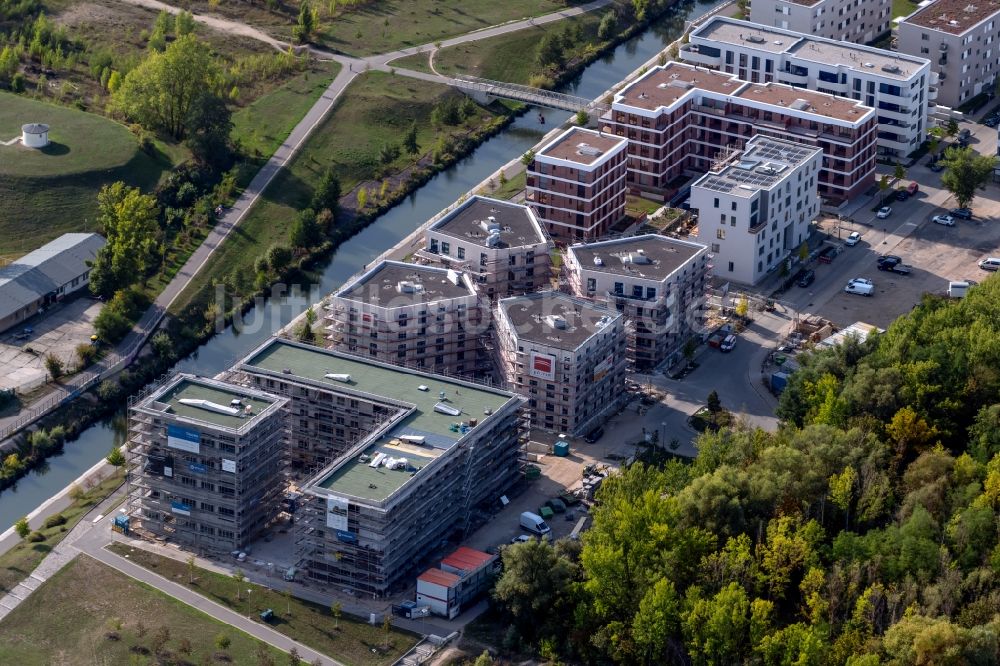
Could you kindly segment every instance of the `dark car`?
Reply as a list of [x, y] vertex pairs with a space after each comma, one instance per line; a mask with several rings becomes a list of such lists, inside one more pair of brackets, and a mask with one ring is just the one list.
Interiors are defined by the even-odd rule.
[[585, 441], [588, 443], [595, 443], [604, 435], [604, 431], [603, 427], [598, 427], [585, 436]]
[[900, 257], [892, 255], [881, 256], [877, 261], [877, 269], [884, 271], [890, 271], [903, 261]]
[[934, 173], [940, 172], [944, 170], [944, 166], [938, 162], [935, 162], [934, 164], [929, 167], [931, 171], [936, 172]]
[[966, 220], [971, 220], [973, 216], [972, 210], [968, 208], [958, 208], [950, 210], [950, 214], [954, 217]]
[[901, 189], [896, 191], [896, 197], [897, 201], [906, 201], [910, 196], [908, 191], [904, 189]]
[[799, 277], [797, 281], [797, 285], [804, 288], [810, 286], [815, 280], [815, 271], [810, 269], [803, 272]]

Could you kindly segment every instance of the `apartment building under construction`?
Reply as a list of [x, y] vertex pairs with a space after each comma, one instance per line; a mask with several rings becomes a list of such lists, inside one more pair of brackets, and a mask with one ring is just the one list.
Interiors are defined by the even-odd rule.
[[178, 375], [133, 398], [129, 403], [128, 492], [126, 507], [132, 527], [198, 552], [226, 554], [246, 547], [248, 543], [258, 537], [279, 512], [284, 479], [283, 410], [287, 400], [252, 389], [186, 375]]
[[284, 407], [287, 444], [293, 460], [307, 477], [300, 487], [305, 499], [296, 515], [296, 556], [308, 579], [381, 597], [409, 581], [424, 568], [443, 539], [469, 531], [480, 508], [484, 516], [520, 476], [527, 423], [522, 411], [523, 397], [463, 380], [442, 377], [302, 344], [272, 338], [236, 366], [237, 380], [288, 399]]

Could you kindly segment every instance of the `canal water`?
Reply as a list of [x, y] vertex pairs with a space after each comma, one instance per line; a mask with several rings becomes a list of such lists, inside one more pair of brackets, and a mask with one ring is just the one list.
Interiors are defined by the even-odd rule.
[[[493, 173], [501, 166], [534, 146], [545, 133], [565, 120], [567, 114], [563, 111], [530, 109], [505, 130], [482, 144], [470, 155], [434, 177], [405, 200], [339, 247], [326, 263], [316, 268], [315, 284], [297, 294], [270, 299], [246, 313], [242, 318], [175, 365], [174, 371], [211, 376], [225, 369], [283, 327], [307, 307], [332, 291], [364, 266]], [[118, 418], [96, 424], [85, 430], [78, 439], [67, 443], [62, 454], [49, 459], [48, 464], [22, 479], [16, 487], [0, 493], [0, 532], [31, 511], [91, 467], [114, 446], [124, 442], [124, 419]], [[699, 17], [725, 0], [697, 1], [682, 4], [642, 34], [627, 41], [586, 68], [580, 75], [563, 87], [562, 91], [591, 100], [609, 89], [654, 56], [682, 33], [686, 21]]]

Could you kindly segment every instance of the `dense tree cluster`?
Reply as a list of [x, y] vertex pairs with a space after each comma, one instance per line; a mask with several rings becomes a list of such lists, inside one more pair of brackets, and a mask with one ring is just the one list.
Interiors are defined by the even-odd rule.
[[781, 401], [782, 426], [775, 434], [741, 424], [699, 436], [697, 457], [691, 464], [672, 462], [660, 470], [639, 464], [605, 481], [582, 545], [534, 542], [504, 549], [504, 572], [494, 591], [499, 608], [512, 627], [503, 641], [508, 649], [527, 649], [581, 663], [670, 664], [852, 664], [996, 664], [1000, 658], [1000, 551], [998, 537], [1000, 490], [1000, 282], [991, 278], [957, 303], [931, 297], [876, 338], [807, 354]]

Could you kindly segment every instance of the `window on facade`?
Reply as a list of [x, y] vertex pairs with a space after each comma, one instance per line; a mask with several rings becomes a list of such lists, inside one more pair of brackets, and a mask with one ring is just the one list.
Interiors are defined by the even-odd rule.
[[457, 255], [458, 259], [464, 259], [465, 257], [465, 248], [463, 247], [458, 247], [457, 250]]
[[717, 239], [722, 240], [726, 239], [725, 238], [725, 230], [723, 229], [718, 229], [717, 232]]
[[619, 282], [615, 282], [614, 287], [614, 289], [615, 293], [620, 295], [624, 293], [624, 287], [623, 283]]

